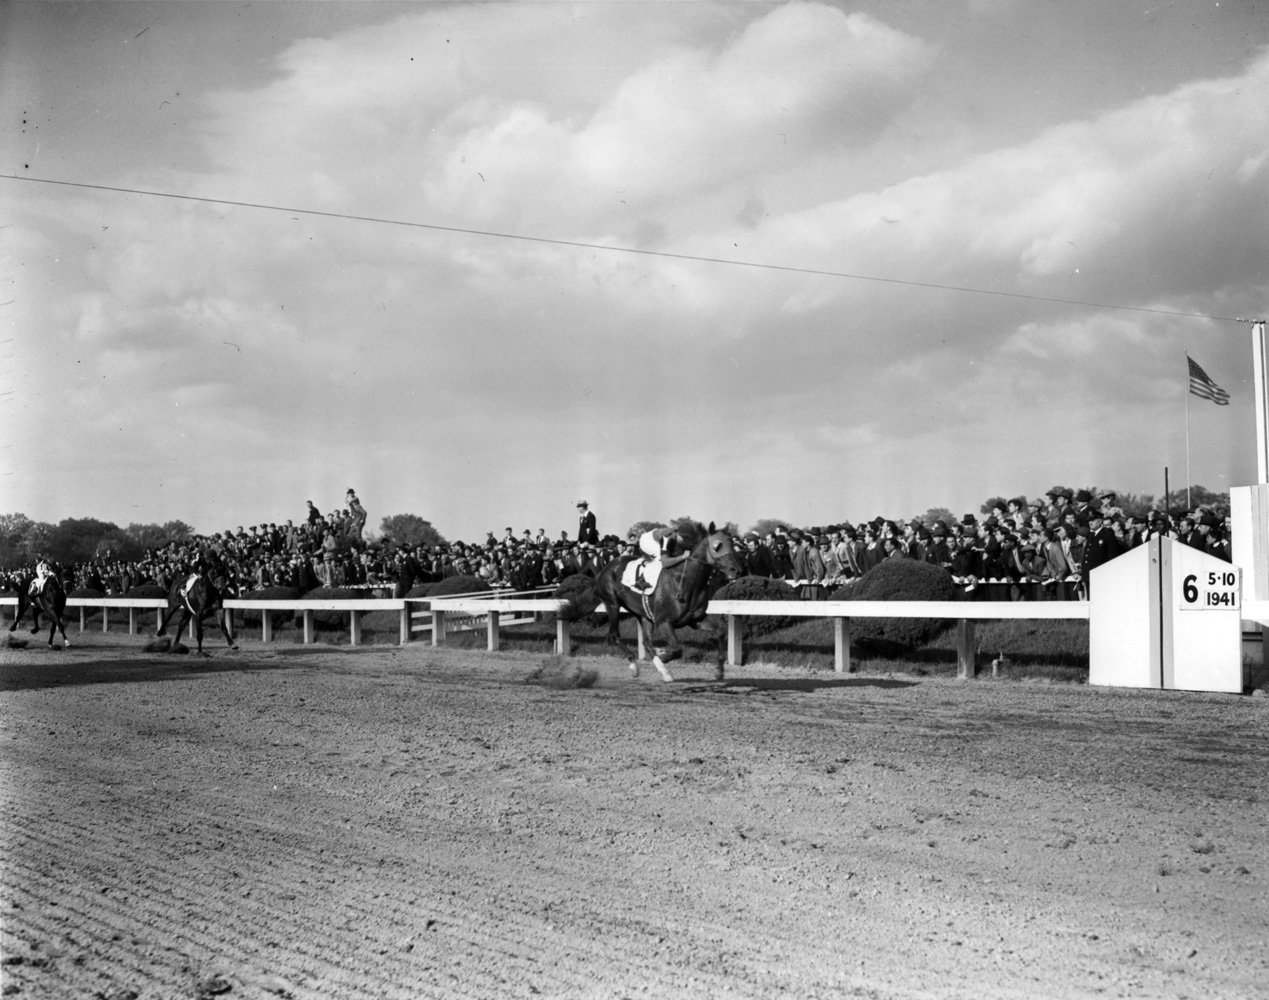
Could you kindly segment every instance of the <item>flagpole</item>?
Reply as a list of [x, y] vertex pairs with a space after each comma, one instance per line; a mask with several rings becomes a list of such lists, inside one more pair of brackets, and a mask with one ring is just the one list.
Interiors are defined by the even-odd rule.
[[[1191, 508], [1191, 501], [1190, 484], [1192, 480], [1190, 465], [1190, 437], [1189, 414], [1189, 402], [1190, 388], [1188, 379], [1187, 379], [1185, 400], [1186, 400], [1185, 434], [1186, 436], [1186, 475], [1187, 485], [1186, 489], [1187, 501], [1187, 513]], [[1188, 371], [1189, 358], [1187, 352], [1187, 369]]]

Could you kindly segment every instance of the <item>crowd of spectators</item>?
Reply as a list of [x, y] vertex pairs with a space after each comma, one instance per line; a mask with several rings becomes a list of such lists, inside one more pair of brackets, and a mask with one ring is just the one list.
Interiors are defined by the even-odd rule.
[[[780, 525], [761, 535], [753, 530], [732, 540], [749, 575], [781, 579], [821, 594], [861, 576], [884, 559], [913, 559], [945, 567], [967, 599], [981, 596], [987, 584], [1005, 584], [1014, 599], [1063, 599], [1087, 597], [1091, 569], [1156, 535], [1166, 535], [1229, 561], [1229, 512], [1205, 506], [1175, 516], [1156, 510], [1140, 516], [1119, 509], [1114, 492], [1098, 495], [1056, 487], [1041, 500], [1011, 499], [982, 516], [908, 521], [879, 518], [799, 529]], [[231, 592], [242, 593], [273, 587], [293, 588], [304, 593], [319, 587], [371, 588], [401, 596], [419, 584], [456, 576], [475, 577], [490, 587], [523, 590], [552, 586], [577, 573], [593, 574], [613, 559], [637, 552], [637, 537], [598, 536], [594, 515], [580, 502], [579, 540], [564, 531], [550, 539], [544, 529], [489, 533], [484, 541], [410, 545], [390, 538], [365, 539], [366, 512], [351, 489], [342, 508], [324, 515], [310, 502], [301, 522], [269, 523], [170, 542], [131, 562], [106, 556], [59, 570], [68, 589], [86, 588], [117, 596], [145, 583], [165, 589], [201, 561], [221, 575]]]

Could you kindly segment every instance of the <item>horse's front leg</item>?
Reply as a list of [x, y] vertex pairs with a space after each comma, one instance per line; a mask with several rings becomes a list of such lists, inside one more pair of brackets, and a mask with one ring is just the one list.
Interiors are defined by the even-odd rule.
[[654, 651], [653, 664], [664, 681], [668, 683], [675, 680], [665, 664], [682, 657], [682, 648], [672, 625], [667, 622], [663, 623], [665, 633], [668, 639], [668, 644], [660, 651]]

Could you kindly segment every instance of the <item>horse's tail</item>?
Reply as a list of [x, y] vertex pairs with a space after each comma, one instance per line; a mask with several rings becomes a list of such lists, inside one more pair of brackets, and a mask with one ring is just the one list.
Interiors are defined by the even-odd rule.
[[574, 593], [563, 600], [557, 613], [558, 618], [572, 622], [577, 621], [595, 612], [603, 598], [597, 591], [598, 580], [593, 580], [582, 590]]

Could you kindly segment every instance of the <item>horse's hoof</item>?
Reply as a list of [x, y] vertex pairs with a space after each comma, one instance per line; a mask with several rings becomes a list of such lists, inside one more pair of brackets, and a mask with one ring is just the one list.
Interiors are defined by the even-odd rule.
[[630, 661], [628, 668], [632, 676], [633, 677], [638, 678], [640, 670], [639, 665], [636, 661]]
[[673, 682], [674, 678], [665, 666], [659, 657], [654, 657], [653, 664], [664, 681], [668, 683]]

